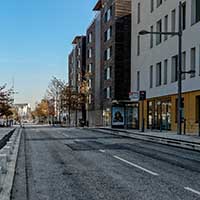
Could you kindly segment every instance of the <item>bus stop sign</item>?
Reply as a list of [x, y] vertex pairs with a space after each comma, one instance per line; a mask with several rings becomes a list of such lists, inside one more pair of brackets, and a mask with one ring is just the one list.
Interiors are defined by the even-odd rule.
[[146, 100], [146, 91], [140, 91], [140, 101], [142, 101]]

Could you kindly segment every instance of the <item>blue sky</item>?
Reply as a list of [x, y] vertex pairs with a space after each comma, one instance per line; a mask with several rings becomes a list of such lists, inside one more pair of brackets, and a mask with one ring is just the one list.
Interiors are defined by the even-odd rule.
[[44, 96], [47, 87], [52, 76], [67, 80], [67, 57], [72, 47], [71, 42], [75, 35], [85, 34], [86, 29], [92, 20], [95, 14], [92, 10], [97, 0], [7, 0], [1, 2], [0, 11], [0, 85], [6, 83], [11, 87], [13, 77], [15, 81], [15, 88], [18, 93], [15, 97], [16, 102], [27, 102], [33, 105]]

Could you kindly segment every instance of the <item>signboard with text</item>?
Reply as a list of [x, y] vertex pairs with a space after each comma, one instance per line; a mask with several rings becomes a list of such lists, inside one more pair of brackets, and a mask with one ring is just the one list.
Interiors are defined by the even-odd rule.
[[139, 100], [139, 92], [130, 92], [129, 95], [129, 99], [134, 102], [138, 102]]

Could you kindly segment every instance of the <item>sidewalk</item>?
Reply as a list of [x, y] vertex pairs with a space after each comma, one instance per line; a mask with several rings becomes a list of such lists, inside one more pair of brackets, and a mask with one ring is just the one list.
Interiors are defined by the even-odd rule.
[[10, 200], [10, 197], [14, 178], [16, 165], [21, 137], [21, 133], [22, 129], [16, 128], [18, 129], [12, 128], [8, 129], [3, 129], [5, 130], [0, 129], [0, 135], [4, 135], [4, 139], [3, 137], [0, 141], [1, 144], [2, 142], [6, 145], [3, 145], [0, 149], [0, 200]]
[[0, 128], [0, 140], [4, 137], [11, 131], [15, 128]]
[[145, 132], [141, 132], [140, 130], [126, 129], [120, 129], [105, 127], [100, 127], [96, 128], [92, 128], [95, 130], [101, 131], [103, 132], [131, 138], [148, 141], [168, 145], [184, 148], [192, 150], [200, 151], [200, 137], [198, 136], [181, 135], [177, 135], [177, 133], [169, 131], [167, 132], [165, 131], [161, 132], [157, 131], [145, 130]]

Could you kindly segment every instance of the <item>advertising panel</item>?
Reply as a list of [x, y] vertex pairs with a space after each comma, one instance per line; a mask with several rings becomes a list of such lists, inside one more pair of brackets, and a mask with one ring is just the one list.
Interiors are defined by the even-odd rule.
[[125, 124], [125, 113], [124, 115], [125, 110], [124, 107], [113, 107], [112, 110], [112, 125], [115, 126], [124, 126]]

